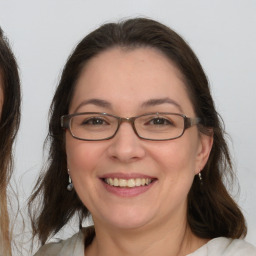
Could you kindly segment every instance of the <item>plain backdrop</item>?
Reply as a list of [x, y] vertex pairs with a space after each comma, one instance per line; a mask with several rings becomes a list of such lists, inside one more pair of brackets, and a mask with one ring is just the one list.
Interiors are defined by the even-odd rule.
[[216, 106], [225, 122], [227, 132], [231, 138], [229, 142], [240, 186], [240, 194], [235, 195], [246, 217], [248, 224], [248, 233], [247, 240], [256, 246], [256, 194], [255, 190], [256, 176], [255, 152], [256, 144], [256, 119], [255, 115], [256, 103], [256, 1], [252, 0], [151, 0], [90, 0], [44, 0], [40, 1], [30, 0], [0, 0], [0, 25], [8, 37], [19, 64], [22, 83], [23, 102], [22, 107], [22, 121], [16, 145], [15, 158], [15, 178], [18, 183], [21, 204], [25, 204], [26, 200], [30, 193], [36, 178], [43, 164], [43, 143], [47, 133], [48, 111], [63, 65], [74, 46], [89, 32], [105, 22], [117, 21], [123, 18], [138, 17], [150, 17], [164, 23], [172, 28], [185, 38], [199, 58], [208, 76]]

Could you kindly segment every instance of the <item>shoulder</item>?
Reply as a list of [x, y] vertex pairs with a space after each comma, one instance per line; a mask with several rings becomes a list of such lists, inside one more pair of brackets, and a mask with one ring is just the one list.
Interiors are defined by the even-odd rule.
[[249, 256], [253, 255], [256, 256], [256, 249], [254, 246], [242, 239], [232, 239], [221, 237], [219, 238], [213, 239], [213, 240], [209, 242], [209, 252], [213, 251], [212, 255], [216, 253], [214, 252], [215, 248], [218, 248], [219, 252], [226, 256], [245, 256], [243, 255]]
[[188, 255], [191, 256], [206, 256], [204, 255], [213, 256], [219, 255], [226, 256], [256, 256], [256, 247], [255, 247], [249, 243], [241, 239], [232, 239], [223, 237], [219, 237], [211, 240], [206, 244], [193, 253]]
[[33, 256], [43, 256], [41, 255], [50, 256], [68, 256], [72, 255], [77, 256], [83, 256], [84, 254], [84, 243], [85, 233], [82, 231], [80, 231], [67, 240], [61, 240], [58, 242], [50, 243], [45, 245], [41, 247], [37, 253]]

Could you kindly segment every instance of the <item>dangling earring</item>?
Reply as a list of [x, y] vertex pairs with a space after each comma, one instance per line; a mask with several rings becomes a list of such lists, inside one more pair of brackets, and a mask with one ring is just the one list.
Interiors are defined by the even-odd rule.
[[73, 184], [69, 173], [69, 169], [68, 169], [69, 183], [67, 186], [67, 190], [70, 191], [74, 190], [73, 189]]
[[198, 175], [201, 187], [203, 184], [203, 179], [200, 171], [198, 174]]

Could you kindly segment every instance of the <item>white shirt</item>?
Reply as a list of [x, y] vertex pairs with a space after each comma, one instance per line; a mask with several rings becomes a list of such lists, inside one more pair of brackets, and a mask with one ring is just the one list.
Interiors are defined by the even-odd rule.
[[190, 254], [186, 255], [189, 256], [241, 256], [256, 256], [256, 248], [252, 245], [241, 239], [232, 239], [223, 237], [219, 237], [211, 240], [206, 244], [201, 247], [194, 252]]
[[[194, 252], [186, 256], [256, 256], [256, 247], [248, 243], [241, 239], [231, 239], [223, 237], [219, 237], [211, 240], [206, 244], [201, 247]], [[84, 256], [84, 244], [85, 234], [81, 231], [70, 238], [56, 243], [50, 243], [43, 246], [34, 256], [43, 256], [41, 255], [50, 256]]]

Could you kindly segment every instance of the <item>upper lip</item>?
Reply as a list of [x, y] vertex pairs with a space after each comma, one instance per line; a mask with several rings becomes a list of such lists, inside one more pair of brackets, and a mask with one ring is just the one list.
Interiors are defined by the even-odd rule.
[[99, 177], [102, 179], [111, 178], [128, 179], [126, 180], [130, 179], [143, 178], [155, 179], [157, 178], [149, 175], [148, 175], [137, 173], [107, 173], [109, 174], [105, 174]]

